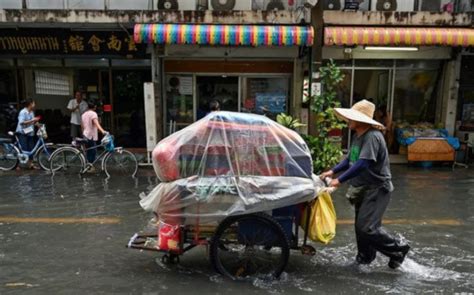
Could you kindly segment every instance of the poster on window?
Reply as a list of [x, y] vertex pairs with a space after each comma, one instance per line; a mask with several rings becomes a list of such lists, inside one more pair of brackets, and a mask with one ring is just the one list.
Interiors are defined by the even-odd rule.
[[179, 78], [179, 93], [182, 95], [192, 95], [193, 93], [193, 78], [191, 77], [186, 76], [182, 76], [180, 77]]
[[256, 93], [256, 113], [264, 113], [269, 112], [274, 114], [278, 114], [286, 111], [286, 104], [287, 96], [283, 93]]

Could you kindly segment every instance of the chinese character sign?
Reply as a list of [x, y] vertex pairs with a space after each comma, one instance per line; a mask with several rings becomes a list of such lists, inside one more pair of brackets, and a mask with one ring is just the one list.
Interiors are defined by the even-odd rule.
[[139, 44], [135, 44], [131, 32], [121, 31], [72, 31], [64, 29], [53, 30], [47, 29], [22, 29], [18, 30], [12, 29], [0, 29], [0, 54], [17, 55], [51, 54], [58, 55], [86, 55], [109, 56], [144, 57], [146, 54], [146, 45]]

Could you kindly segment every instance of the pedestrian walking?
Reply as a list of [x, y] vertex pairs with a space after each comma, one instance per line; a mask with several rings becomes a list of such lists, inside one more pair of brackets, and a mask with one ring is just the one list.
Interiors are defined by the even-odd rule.
[[347, 121], [350, 129], [356, 132], [355, 133], [348, 157], [330, 170], [322, 174], [321, 178], [333, 177], [339, 173], [343, 173], [331, 181], [330, 186], [337, 187], [342, 183], [348, 182], [349, 186], [346, 196], [355, 207], [355, 229], [358, 252], [356, 258], [356, 264], [370, 264], [376, 257], [377, 251], [390, 258], [388, 266], [394, 269], [402, 264], [410, 248], [409, 245], [397, 240], [382, 228], [382, 219], [390, 200], [393, 188], [387, 147], [382, 132], [384, 126], [373, 119], [375, 105], [367, 100], [362, 100], [349, 109], [345, 108], [335, 108], [336, 115], [341, 119]]
[[[19, 143], [24, 151], [31, 151], [34, 149], [35, 141], [34, 134], [35, 136], [35, 124], [39, 121], [39, 117], [35, 117], [34, 113], [35, 103], [33, 100], [29, 99], [22, 103], [24, 107], [19, 113], [18, 117], [18, 121], [16, 129], [16, 132], [18, 136]], [[29, 167], [33, 169], [40, 169], [34, 165], [31, 161], [31, 155], [30, 157]]]
[[69, 101], [67, 108], [71, 113], [71, 117], [70, 122], [71, 126], [70, 133], [72, 140], [77, 137], [81, 137], [81, 118], [82, 114], [88, 110], [88, 103], [83, 100], [81, 91], [75, 91], [75, 97]]
[[[100, 123], [96, 110], [97, 104], [93, 99], [88, 102], [88, 110], [82, 114], [81, 120], [82, 122], [82, 132], [83, 136], [87, 141], [87, 146], [88, 148], [96, 146], [98, 141], [98, 130], [104, 135], [108, 134], [108, 132], [104, 130]], [[93, 163], [96, 157], [96, 148], [87, 150], [87, 160], [89, 163]], [[88, 172], [94, 172], [93, 166]]]

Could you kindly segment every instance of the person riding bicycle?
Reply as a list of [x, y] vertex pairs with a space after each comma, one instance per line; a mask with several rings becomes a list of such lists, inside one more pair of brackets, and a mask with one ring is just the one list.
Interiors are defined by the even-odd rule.
[[[19, 113], [18, 118], [18, 123], [16, 128], [16, 132], [18, 135], [19, 144], [24, 151], [32, 151], [34, 147], [35, 143], [34, 136], [35, 135], [34, 128], [38, 121], [39, 121], [39, 117], [35, 117], [34, 113], [35, 103], [32, 99], [28, 99], [22, 102], [24, 107]], [[31, 161], [28, 166], [33, 169], [39, 169], [39, 167], [34, 166]]]
[[[83, 136], [87, 141], [87, 148], [93, 147], [97, 145], [98, 137], [98, 131], [107, 136], [108, 132], [104, 130], [100, 123], [96, 110], [97, 106], [95, 100], [88, 100], [88, 110], [82, 114], [81, 121], [82, 125], [82, 132]], [[96, 157], [97, 150], [95, 148], [87, 150], [87, 160], [89, 163], [93, 163]], [[89, 172], [93, 172], [94, 168], [92, 166]]]

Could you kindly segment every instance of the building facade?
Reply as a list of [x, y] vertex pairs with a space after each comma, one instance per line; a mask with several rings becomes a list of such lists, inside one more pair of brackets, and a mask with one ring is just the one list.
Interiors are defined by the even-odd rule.
[[[348, 107], [362, 98], [369, 99], [386, 112], [395, 125], [429, 123], [447, 128], [450, 133], [468, 132], [471, 125], [469, 106], [473, 102], [474, 84], [470, 78], [472, 54], [469, 48], [473, 45], [470, 8], [467, 1], [331, 1], [275, 0], [215, 1], [167, 1], [155, 0], [119, 1], [58, 0], [46, 2], [31, 0], [27, 1], [2, 1], [0, 9], [0, 95], [1, 103], [18, 102], [26, 98], [35, 98], [38, 106], [58, 134], [58, 141], [67, 135], [67, 101], [76, 89], [82, 90], [87, 98], [97, 98], [104, 104], [103, 124], [114, 133], [122, 145], [133, 147], [145, 147], [148, 138], [155, 141], [196, 121], [208, 112], [210, 101], [219, 100], [223, 110], [251, 112], [274, 116], [280, 112], [287, 112], [308, 122], [309, 110], [303, 102], [307, 93], [319, 88], [304, 81], [315, 80], [314, 66], [333, 58], [346, 75], [338, 93], [342, 105]], [[156, 116], [151, 136], [146, 136], [146, 114], [143, 85], [146, 81], [155, 83], [153, 97]], [[351, 140], [347, 133], [343, 140], [345, 147]], [[322, 53], [314, 56], [315, 48]], [[392, 146], [392, 152], [397, 152], [397, 146]]]
[[[309, 8], [304, 5], [307, 1], [248, 1], [224, 3], [220, 1], [136, 1], [132, 6], [129, 1], [50, 1], [46, 4], [40, 1], [2, 1], [0, 20], [3, 24], [0, 42], [0, 70], [5, 87], [1, 103], [18, 102], [27, 98], [36, 99], [38, 113], [43, 113], [53, 135], [56, 131], [61, 134], [52, 140], [67, 141], [67, 103], [77, 89], [83, 90], [85, 98], [98, 98], [104, 105], [102, 118], [104, 125], [113, 132], [121, 145], [145, 147], [145, 115], [143, 83], [153, 81], [160, 91], [154, 92], [157, 103], [156, 140], [190, 124], [208, 113], [210, 100], [219, 100], [223, 110], [256, 112], [275, 117], [278, 112], [292, 112], [300, 108], [304, 67], [306, 67], [313, 36], [309, 20]], [[165, 24], [170, 29], [162, 39], [155, 39], [156, 35], [133, 39], [135, 24]], [[228, 24], [231, 32], [220, 31], [223, 24]], [[270, 34], [260, 28], [269, 24]], [[185, 32], [190, 40], [180, 39]], [[273, 32], [278, 25], [281, 30]]]
[[[463, 140], [465, 135], [459, 133], [463, 128], [463, 111], [465, 124], [473, 119], [466, 118], [466, 110], [472, 102], [469, 90], [474, 81], [462, 73], [470, 70], [468, 48], [474, 45], [474, 33], [472, 29], [470, 1], [373, 1], [361, 1], [357, 9], [347, 9], [347, 3], [352, 1], [324, 1], [322, 36], [318, 45], [322, 47], [322, 61], [333, 59], [341, 68], [345, 76], [338, 91], [339, 98], [343, 106], [349, 107], [361, 99], [373, 100], [379, 110], [379, 114], [384, 113], [391, 125], [386, 135], [391, 153], [397, 153], [401, 150], [396, 139], [398, 130], [408, 127], [423, 128], [446, 129], [450, 135], [456, 135]], [[343, 142], [346, 148], [350, 141], [350, 135], [345, 131]]]

